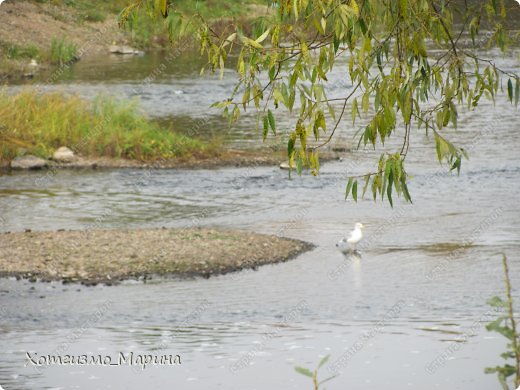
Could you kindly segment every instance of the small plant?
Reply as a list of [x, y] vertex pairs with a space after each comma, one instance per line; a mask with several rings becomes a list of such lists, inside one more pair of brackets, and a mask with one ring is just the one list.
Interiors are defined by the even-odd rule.
[[62, 38], [58, 39], [54, 38], [51, 43], [51, 49], [50, 58], [51, 62], [60, 66], [78, 60], [77, 53], [78, 48], [76, 44], [67, 42]]
[[[486, 373], [497, 373], [498, 379], [504, 390], [510, 390], [507, 381], [510, 376], [514, 376], [514, 385], [513, 389], [520, 387], [520, 335], [517, 330], [515, 318], [514, 319], [513, 302], [511, 292], [511, 285], [509, 275], [509, 271], [506, 257], [504, 254], [502, 260], [504, 269], [506, 290], [506, 300], [501, 299], [500, 297], [496, 296], [488, 300], [488, 304], [494, 307], [506, 309], [506, 315], [501, 316], [486, 326], [487, 331], [494, 331], [500, 333], [510, 341], [507, 345], [508, 350], [500, 355], [507, 362], [502, 366], [498, 366], [484, 369]], [[512, 358], [514, 363], [510, 364], [507, 361]]]
[[6, 58], [15, 60], [20, 59], [33, 59], [38, 58], [39, 54], [39, 49], [35, 45], [31, 45], [24, 47], [14, 44], [7, 46], [6, 53]]
[[297, 372], [312, 379], [314, 388], [314, 390], [319, 390], [319, 387], [324, 383], [336, 377], [338, 375], [334, 375], [328, 378], [321, 381], [318, 380], [318, 372], [321, 367], [327, 362], [330, 357], [330, 355], [328, 355], [323, 358], [322, 358], [317, 367], [313, 372], [309, 369], [301, 367], [296, 366], [295, 369]]

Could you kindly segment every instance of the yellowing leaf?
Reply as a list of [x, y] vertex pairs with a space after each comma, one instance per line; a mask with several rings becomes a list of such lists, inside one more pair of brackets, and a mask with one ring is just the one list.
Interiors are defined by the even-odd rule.
[[302, 54], [304, 59], [307, 60], [308, 58], [309, 53], [307, 44], [303, 41], [302, 41], [300, 45], [301, 51]]
[[326, 19], [322, 17], [320, 22], [323, 33], [324, 33], [326, 29], [326, 25], [327, 23]]
[[246, 44], [255, 48], [259, 49], [263, 49], [263, 46], [259, 43], [254, 40], [250, 39], [251, 38], [246, 38]]
[[354, 13], [358, 18], [359, 16], [359, 7], [356, 1], [355, 0], [351, 0], [350, 2], [350, 6], [352, 9]]
[[227, 37], [226, 40], [226, 41], [230, 42], [234, 42], [235, 38], [236, 40], [237, 34], [238, 33], [233, 33]]
[[267, 29], [262, 35], [255, 40], [255, 42], [259, 43], [259, 44], [265, 40], [269, 34], [270, 30], [271, 29]]
[[160, 11], [163, 17], [166, 18], [168, 15], [168, 0], [156, 0], [156, 6]]

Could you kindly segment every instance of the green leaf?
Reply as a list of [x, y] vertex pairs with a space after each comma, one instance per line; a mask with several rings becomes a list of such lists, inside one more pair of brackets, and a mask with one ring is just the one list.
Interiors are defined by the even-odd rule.
[[518, 106], [519, 101], [520, 97], [520, 77], [518, 78], [516, 78], [515, 87], [515, 96], [514, 98], [515, 102], [515, 106]]
[[345, 194], [345, 200], [347, 199], [353, 184], [353, 179], [354, 178], [350, 177], [347, 184]]
[[509, 79], [507, 84], [508, 96], [511, 103], [513, 102], [513, 84], [511, 79]]
[[242, 99], [242, 103], [245, 110], [247, 104], [250, 97], [251, 90], [249, 85], [248, 85], [245, 90]]
[[443, 112], [441, 111], [437, 111], [436, 114], [436, 123], [437, 127], [439, 130], [443, 127], [443, 123], [444, 119]]
[[[381, 190], [381, 196], [383, 200], [387, 186], [387, 183], [392, 169], [393, 163], [392, 159], [388, 159], [385, 164], [385, 168], [384, 172], [382, 185]], [[382, 155], [380, 159], [379, 168], [380, 172], [382, 170], [381, 167], [384, 162], [384, 156]]]
[[288, 141], [288, 156], [290, 157], [292, 154], [294, 150], [295, 143], [295, 139], [292, 137], [290, 137]]
[[507, 360], [508, 359], [514, 359], [515, 357], [515, 355], [513, 351], [506, 351], [500, 355], [503, 359]]
[[412, 200], [407, 186], [405, 174], [401, 178], [402, 189], [403, 191], [404, 199], [409, 202], [412, 203]]
[[320, 168], [319, 154], [318, 151], [314, 151], [312, 154], [312, 155], [314, 159], [314, 165], [313, 174], [315, 175], [319, 172]]
[[502, 327], [501, 324], [501, 323], [507, 318], [502, 316], [498, 318], [486, 325], [486, 329], [489, 331], [497, 331], [497, 329]]
[[359, 111], [357, 98], [354, 98], [352, 104], [352, 109], [351, 113], [352, 119], [352, 123], [355, 124], [356, 115], [359, 115]]
[[498, 366], [494, 367], [489, 367], [485, 368], [485, 371], [483, 371], [487, 374], [493, 374], [497, 372], [500, 368], [501, 367]]
[[451, 113], [449, 107], [450, 106], [446, 107], [445, 108], [443, 111], [443, 127], [447, 126], [449, 124]]
[[376, 174], [372, 182], [372, 184], [371, 188], [374, 201], [376, 200], [377, 196], [377, 192], [381, 185], [381, 174]]
[[510, 340], [514, 340], [512, 339], [516, 336], [515, 335], [511, 328], [505, 327], [498, 327], [494, 329], [491, 330], [498, 332], [496, 333], [499, 333], [505, 337]]
[[309, 369], [297, 366], [295, 367], [295, 371], [299, 373], [308, 377], [313, 378], [313, 374]]
[[296, 0], [293, 0], [293, 7], [295, 20], [298, 20], [299, 15], [298, 14], [298, 5]]
[[275, 133], [276, 135], [276, 128], [275, 119], [273, 114], [269, 108], [268, 110], [268, 119], [269, 125], [274, 135]]
[[499, 297], [497, 296], [495, 296], [493, 297], [487, 301], [487, 304], [493, 307], [501, 307], [506, 308], [507, 306], [507, 302], [506, 302]]
[[436, 132], [434, 134], [438, 159], [439, 162], [442, 162], [442, 160], [450, 151], [449, 143]]
[[303, 168], [303, 162], [301, 157], [299, 155], [298, 158], [296, 160], [296, 168], [298, 175], [301, 175]]
[[289, 95], [286, 83], [282, 83], [282, 89], [281, 91], [282, 99], [284, 103], [288, 108], [289, 104]]
[[328, 356], [327, 354], [324, 358], [323, 357], [319, 363], [318, 368], [318, 369], [322, 367], [329, 359], [330, 358], [330, 354]]
[[364, 197], [369, 184], [371, 175], [370, 174], [366, 174], [364, 177], [365, 181], [365, 184], [362, 191], [362, 198]]
[[388, 199], [391, 206], [393, 208], [392, 192], [393, 182], [393, 173], [391, 170], [388, 176], [387, 193], [387, 195]]
[[354, 182], [352, 186], [352, 195], [355, 202], [357, 202], [357, 188], [358, 184], [357, 180], [355, 181]]
[[327, 382], [337, 377], [339, 375], [334, 375], [332, 376], [327, 378], [319, 382], [320, 387], [322, 384]]
[[265, 115], [263, 118], [263, 137], [264, 141], [266, 140], [268, 133], [268, 129], [269, 125], [268, 123], [268, 119]]
[[363, 95], [362, 100], [362, 106], [364, 113], [368, 113], [369, 109], [369, 93], [368, 91]]
[[498, 14], [498, 9], [497, 0], [491, 0], [491, 5], [492, 3], [493, 10], [495, 14]]
[[337, 35], [334, 35], [333, 40], [333, 48], [335, 54], [338, 50], [341, 42], [340, 41]]

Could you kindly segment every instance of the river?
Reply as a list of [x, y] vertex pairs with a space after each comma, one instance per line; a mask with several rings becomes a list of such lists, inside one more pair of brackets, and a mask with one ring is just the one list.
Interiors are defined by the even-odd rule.
[[[485, 302], [492, 296], [505, 294], [500, 252], [508, 256], [516, 303], [520, 302], [520, 247], [518, 194], [520, 190], [520, 125], [518, 111], [501, 96], [495, 105], [484, 101], [477, 112], [461, 112], [458, 130], [450, 130], [447, 137], [467, 147], [471, 159], [463, 162], [460, 177], [437, 164], [433, 139], [427, 137], [422, 130], [413, 132], [407, 161], [413, 205], [398, 200], [392, 209], [386, 202], [344, 200], [345, 176], [367, 172], [377, 154], [368, 149], [345, 154], [342, 160], [323, 164], [320, 176], [289, 177], [277, 167], [224, 168], [211, 170], [101, 170], [15, 173], [0, 177], [1, 231], [101, 228], [131, 228], [201, 226], [233, 227], [297, 238], [314, 243], [317, 248], [286, 263], [205, 279], [155, 279], [146, 283], [130, 281], [117, 286], [90, 287], [0, 279], [0, 384], [7, 389], [109, 389], [113, 388], [250, 389], [312, 389], [311, 380], [295, 372], [294, 366], [314, 367], [324, 355], [332, 356], [320, 372], [320, 378], [340, 374], [325, 386], [329, 389], [451, 389], [486, 390], [499, 387], [495, 376], [483, 374], [485, 367], [503, 364], [499, 354], [505, 350], [505, 338], [485, 330], [485, 324], [498, 316]], [[225, 132], [228, 142], [240, 148], [261, 143], [261, 135], [253, 129], [253, 114], [229, 132], [216, 112], [204, 108], [213, 100], [225, 97], [233, 83], [232, 73], [222, 81], [211, 77], [197, 78], [199, 63], [188, 56], [149, 83], [140, 83], [162, 59], [155, 56], [99, 58], [79, 63], [53, 85], [37, 84], [38, 88], [77, 93], [88, 98], [101, 91], [127, 97], [138, 94], [145, 113], [182, 128], [201, 119], [213, 130]], [[181, 355], [181, 366], [118, 367], [53, 365], [39, 368], [29, 363], [25, 355], [86, 354], [116, 356], [128, 352]], [[366, 227], [360, 257], [344, 257], [334, 246], [360, 220]], [[518, 70], [520, 63], [518, 50], [498, 61], [503, 68]]]

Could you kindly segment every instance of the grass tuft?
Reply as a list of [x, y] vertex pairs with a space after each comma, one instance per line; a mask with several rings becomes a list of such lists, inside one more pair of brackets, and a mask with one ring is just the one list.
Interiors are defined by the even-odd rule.
[[36, 46], [32, 44], [27, 46], [22, 46], [15, 44], [7, 45], [5, 52], [5, 57], [8, 59], [13, 60], [30, 59], [34, 59], [38, 58], [40, 54], [39, 50]]
[[77, 54], [78, 48], [76, 44], [68, 42], [66, 42], [64, 38], [59, 38], [61, 39], [54, 38], [51, 43], [50, 61], [54, 64], [61, 65], [69, 63], [77, 59]]

